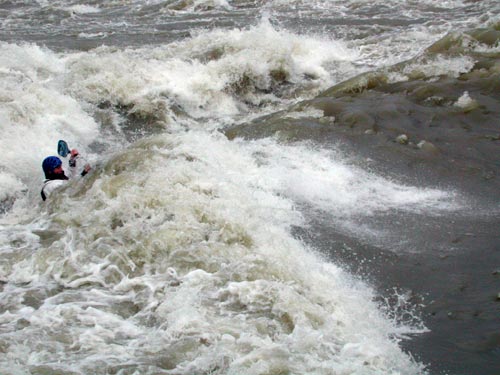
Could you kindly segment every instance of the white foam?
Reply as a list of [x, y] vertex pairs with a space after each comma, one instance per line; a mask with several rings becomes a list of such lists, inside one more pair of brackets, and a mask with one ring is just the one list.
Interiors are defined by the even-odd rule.
[[454, 57], [447, 57], [439, 56], [435, 58], [416, 59], [415, 62], [406, 65], [402, 71], [391, 72], [388, 74], [389, 82], [394, 83], [396, 82], [407, 81], [413, 76], [418, 76], [423, 75], [428, 79], [437, 77], [444, 75], [457, 78], [462, 74], [470, 71], [473, 67], [475, 63], [474, 59], [468, 56]]
[[429, 77], [443, 75], [447, 75], [451, 77], [457, 77], [461, 74], [469, 72], [473, 67], [475, 63], [474, 58], [467, 56], [463, 56], [455, 58], [448, 58], [440, 56], [434, 59], [431, 59], [425, 62], [420, 62], [405, 67], [404, 72], [411, 75], [414, 71], [418, 72], [422, 72], [425, 76]]
[[[135, 50], [117, 51], [111, 48], [102, 48], [89, 53], [72, 55], [68, 57], [72, 81], [70, 91], [82, 99], [96, 103], [103, 101], [132, 105], [137, 112], [154, 113], [162, 102], [167, 108], [174, 102], [194, 117], [207, 116], [224, 117], [246, 112], [246, 102], [257, 105], [268, 102], [275, 94], [258, 93], [258, 90], [267, 90], [273, 85], [271, 74], [275, 71], [282, 71], [296, 87], [289, 95], [294, 95], [303, 86], [307, 87], [306, 95], [310, 96], [332, 83], [329, 71], [324, 67], [333, 61], [349, 61], [355, 58], [355, 53], [347, 49], [341, 42], [296, 35], [286, 31], [277, 30], [264, 19], [259, 25], [245, 29], [204, 31], [184, 41], [173, 43], [167, 46]], [[249, 84], [248, 91], [237, 87]], [[218, 59], [206, 60], [211, 56], [219, 55]]]
[[[98, 104], [122, 105], [140, 116], [158, 116], [170, 133], [123, 146], [87, 178], [68, 185], [50, 205], [34, 205], [0, 219], [0, 266], [2, 321], [0, 372], [89, 373], [103, 372], [152, 374], [161, 372], [254, 374], [271, 373], [309, 374], [332, 373], [365, 374], [424, 374], [423, 367], [397, 345], [404, 334], [422, 332], [423, 328], [384, 311], [374, 302], [375, 292], [340, 268], [324, 260], [291, 234], [293, 227], [305, 225], [299, 206], [331, 215], [333, 223], [347, 222], [359, 236], [377, 229], [357, 221], [397, 211], [431, 215], [460, 207], [454, 194], [437, 189], [424, 189], [393, 182], [354, 165], [337, 151], [320, 149], [308, 144], [280, 144], [274, 139], [231, 142], [211, 129], [254, 114], [252, 108], [284, 106], [288, 102], [306, 98], [357, 71], [399, 60], [428, 44], [435, 36], [418, 27], [393, 38], [387, 34], [349, 43], [282, 30], [265, 21], [245, 29], [197, 31], [185, 39], [168, 45], [133, 49], [103, 47], [87, 52], [59, 54], [35, 46], [0, 43], [0, 123], [2, 134], [1, 198], [20, 185], [35, 191], [37, 203], [41, 159], [55, 152], [55, 139], [64, 138], [83, 151], [93, 139], [107, 137], [90, 115]], [[415, 64], [430, 74], [457, 74], [470, 68], [469, 59], [455, 58]], [[226, 8], [228, 1], [193, 1], [202, 7]], [[280, 70], [291, 88], [273, 82], [272, 75]], [[200, 122], [190, 121], [171, 108], [178, 106]], [[311, 8], [332, 9], [333, 2], [319, 1]], [[74, 13], [96, 12], [98, 8], [77, 7]], [[357, 1], [347, 4], [353, 8], [364, 6]], [[127, 3], [142, 9], [145, 3]], [[310, 6], [302, 1], [291, 4]], [[95, 37], [85, 32], [80, 37]]]
[[109, 34], [107, 33], [102, 32], [94, 33], [85, 33], [83, 32], [78, 34], [78, 38], [85, 39], [92, 39], [97, 38], [102, 39], [108, 37]]
[[[64, 84], [66, 77], [64, 60], [50, 51], [33, 45], [17, 45], [0, 43], [0, 73], [2, 77], [0, 88], [0, 130], [4, 135], [0, 140], [2, 155], [0, 162], [0, 174], [3, 182], [1, 188], [0, 195], [4, 196], [26, 188], [37, 191], [43, 176], [40, 164], [44, 157], [56, 154], [57, 140], [66, 139], [72, 147], [78, 148], [85, 154], [86, 146], [98, 136], [98, 126], [89, 114], [85, 112], [83, 106], [65, 92]], [[13, 186], [13, 179], [19, 181], [18, 186]]]
[[230, 10], [233, 8], [227, 0], [194, 0], [193, 3], [193, 9], [207, 8], [210, 9], [221, 9]]
[[76, 14], [93, 14], [101, 12], [101, 8], [93, 6], [84, 4], [76, 4], [78, 5], [73, 5], [69, 7], [65, 8], [66, 10]]
[[27, 188], [25, 184], [16, 177], [9, 173], [4, 172], [0, 174], [0, 203], [4, 202], [10, 198], [14, 199], [19, 197], [21, 192], [25, 191]]
[[[115, 156], [99, 173], [95, 181], [70, 187], [51, 205], [52, 216], [46, 231], [55, 231], [56, 238], [16, 265], [6, 276], [9, 281], [31, 280], [30, 286], [46, 287], [54, 283], [65, 287], [50, 298], [42, 297], [43, 306], [27, 314], [14, 308], [6, 319], [19, 319], [22, 315], [29, 323], [24, 330], [10, 332], [9, 362], [0, 362], [0, 368], [15, 361], [20, 364], [53, 363], [58, 355], [55, 349], [64, 342], [66, 362], [86, 373], [95, 372], [101, 361], [110, 366], [116, 363], [151, 366], [144, 373], [171, 366], [184, 373], [208, 372], [216, 366], [226, 373], [258, 374], [277, 369], [297, 374], [331, 371], [362, 373], [368, 367], [372, 373], [421, 373], [422, 368], [399, 349], [397, 341], [388, 338], [413, 331], [411, 326], [403, 327], [384, 317], [373, 300], [375, 294], [369, 287], [356, 281], [341, 269], [320, 259], [290, 234], [290, 226], [301, 224], [302, 218], [287, 195], [294, 191], [287, 176], [305, 166], [298, 161], [305, 156], [311, 158], [317, 151], [304, 146], [282, 146], [270, 140], [247, 143], [229, 141], [220, 134], [192, 131], [145, 140]], [[12, 300], [26, 292], [23, 288], [3, 291], [3, 298]], [[43, 347], [38, 346], [35, 337], [42, 337]], [[23, 344], [23, 350], [16, 351], [14, 346]], [[33, 353], [28, 360], [23, 351]], [[57, 332], [57, 338], [47, 332]]]
[[478, 105], [477, 101], [471, 98], [467, 90], [458, 99], [454, 104], [454, 106], [464, 109], [469, 109], [477, 107]]
[[461, 205], [454, 200], [454, 194], [446, 191], [408, 186], [389, 180], [364, 170], [348, 162], [342, 154], [333, 150], [320, 149], [307, 143], [291, 146], [284, 146], [267, 140], [254, 142], [253, 146], [265, 155], [269, 177], [266, 181], [275, 181], [275, 189], [282, 194], [286, 194], [301, 202], [306, 202], [314, 207], [328, 212], [337, 217], [357, 216], [370, 216], [392, 210], [399, 210], [417, 212], [427, 212], [456, 209]]

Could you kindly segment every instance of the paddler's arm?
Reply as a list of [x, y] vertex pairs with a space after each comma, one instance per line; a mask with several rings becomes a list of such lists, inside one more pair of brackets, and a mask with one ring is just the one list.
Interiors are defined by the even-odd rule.
[[[71, 178], [75, 178], [78, 173], [78, 165], [80, 160], [82, 159], [77, 149], [72, 149], [71, 151], [71, 155], [69, 161], [70, 170]], [[79, 174], [83, 177], [91, 170], [91, 166], [87, 163], [86, 163], [83, 168], [82, 172]]]

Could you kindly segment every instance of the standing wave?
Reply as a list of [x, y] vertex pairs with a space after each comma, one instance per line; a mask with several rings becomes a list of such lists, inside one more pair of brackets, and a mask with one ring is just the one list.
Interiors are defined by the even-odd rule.
[[425, 368], [401, 350], [397, 343], [408, 333], [421, 332], [422, 327], [407, 326], [385, 315], [374, 300], [374, 291], [336, 266], [327, 262], [290, 234], [290, 227], [303, 221], [290, 200], [269, 190], [265, 182], [258, 184], [259, 160], [221, 136], [191, 131], [184, 134], [155, 136], [140, 141], [113, 156], [102, 168], [88, 179], [67, 187], [30, 226], [1, 238], [1, 247], [16, 246], [18, 251], [2, 263], [2, 302], [0, 346], [5, 354], [0, 359], [1, 373], [142, 374], [422, 374]]

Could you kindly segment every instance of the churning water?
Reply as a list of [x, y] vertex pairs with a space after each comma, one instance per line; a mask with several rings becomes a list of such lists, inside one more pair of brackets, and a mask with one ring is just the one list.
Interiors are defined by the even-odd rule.
[[[360, 157], [348, 153], [338, 141], [318, 142], [303, 134], [293, 141], [279, 135], [228, 139], [223, 129], [247, 124], [319, 95], [330, 87], [362, 73], [383, 69], [416, 57], [449, 32], [463, 33], [479, 26], [492, 28], [499, 19], [498, 1], [283, 1], [214, 0], [146, 1], [25, 1], [5, 1], [0, 4], [0, 203], [0, 374], [423, 374], [426, 366], [401, 347], [401, 341], [428, 331], [417, 310], [401, 296], [398, 307], [383, 305], [369, 282], [360, 278], [295, 234], [297, 229], [313, 231], [309, 218], [321, 218], [337, 232], [404, 253], [406, 246], [394, 244], [396, 234], [371, 222], [397, 213], [431, 218], [463, 210], [469, 203], [455, 188], [416, 186], [377, 173]], [[47, 203], [40, 200], [42, 158], [56, 153], [57, 139], [64, 139], [89, 159], [94, 171], [80, 181], [73, 181]], [[425, 77], [443, 76], [456, 77], [471, 70], [476, 60], [471, 53], [450, 53], [414, 60], [399, 70], [386, 73], [390, 82], [409, 81], [416, 69]], [[469, 45], [464, 36], [464, 48], [498, 57], [498, 43]], [[295, 119], [320, 119], [325, 112], [311, 108], [286, 115]]]

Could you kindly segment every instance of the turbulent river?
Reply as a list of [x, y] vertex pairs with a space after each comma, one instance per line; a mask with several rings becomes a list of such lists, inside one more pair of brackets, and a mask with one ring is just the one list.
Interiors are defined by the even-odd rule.
[[[0, 1], [0, 371], [1, 375], [95, 374], [142, 375], [150, 374], [313, 375], [370, 374], [495, 375], [500, 361], [500, 231], [500, 5], [499, 1], [305, 0], [173, 0], [49, 1]], [[69, 183], [43, 203], [39, 195], [43, 180], [41, 162], [47, 155], [56, 155], [59, 138], [78, 149], [94, 168], [87, 176]]]

